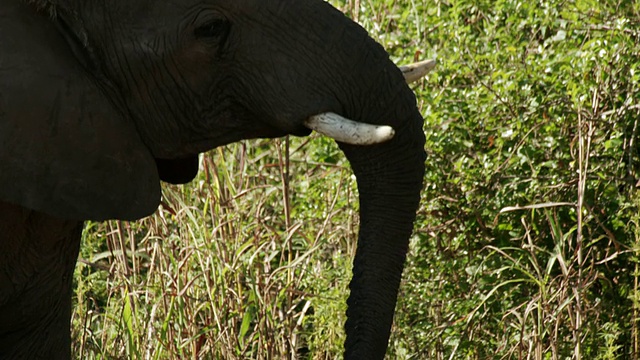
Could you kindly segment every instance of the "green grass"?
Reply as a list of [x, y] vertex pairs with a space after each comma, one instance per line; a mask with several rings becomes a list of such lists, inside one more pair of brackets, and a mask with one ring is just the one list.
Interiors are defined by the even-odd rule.
[[[423, 197], [399, 299], [389, 352], [391, 359], [638, 359], [640, 341], [638, 333], [640, 218], [637, 184], [639, 179], [638, 124], [640, 117], [640, 5], [629, 1], [522, 1], [345, 0], [332, 2], [368, 29], [398, 63], [437, 56], [439, 63], [434, 73], [414, 87], [425, 122], [428, 160]], [[355, 181], [341, 153], [331, 141], [314, 135], [310, 138], [246, 141], [206, 153], [199, 178], [185, 187], [163, 186], [163, 206], [155, 215], [138, 222], [88, 223], [75, 279], [77, 285], [73, 329], [75, 355], [83, 359], [281, 359], [297, 354], [306, 359], [341, 359], [345, 306], [358, 225]]]

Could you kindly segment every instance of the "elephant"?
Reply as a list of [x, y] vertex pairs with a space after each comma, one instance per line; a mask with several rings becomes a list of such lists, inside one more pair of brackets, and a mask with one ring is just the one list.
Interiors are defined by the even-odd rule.
[[356, 176], [359, 193], [360, 226], [347, 307], [345, 359], [381, 359], [385, 356], [401, 277], [422, 189], [426, 158], [423, 122], [413, 93], [385, 50], [370, 37], [365, 30], [323, 0], [121, 0], [99, 1], [67, 0], [0, 0], [0, 359], [31, 358], [64, 359], [71, 358], [70, 315], [73, 271], [77, 260], [84, 220], [136, 220], [152, 214], [161, 202], [161, 181], [179, 184], [190, 182], [198, 173], [198, 154], [220, 146], [245, 139], [309, 135], [312, 129], [334, 137]]

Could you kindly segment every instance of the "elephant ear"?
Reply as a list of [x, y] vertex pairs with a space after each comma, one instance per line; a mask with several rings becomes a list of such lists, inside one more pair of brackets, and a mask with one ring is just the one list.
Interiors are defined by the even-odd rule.
[[5, 1], [0, 6], [0, 200], [9, 202], [64, 218], [101, 220], [110, 218], [135, 219], [148, 215], [157, 209], [160, 198], [160, 185], [154, 159], [142, 142], [135, 128], [113, 104], [105, 94], [104, 88], [87, 73], [54, 22], [47, 15], [34, 12], [30, 6], [18, 1]]

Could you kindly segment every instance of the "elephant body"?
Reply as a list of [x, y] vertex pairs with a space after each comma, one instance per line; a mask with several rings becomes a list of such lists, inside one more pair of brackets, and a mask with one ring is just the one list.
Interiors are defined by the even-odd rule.
[[0, 358], [69, 358], [69, 333], [71, 278], [78, 252], [83, 221], [113, 219], [135, 220], [155, 212], [161, 198], [160, 180], [185, 184], [198, 174], [198, 153], [242, 139], [310, 134], [305, 120], [316, 114], [332, 112], [364, 124], [392, 126], [396, 135], [387, 142], [366, 146], [338, 143], [349, 160], [359, 183], [361, 225], [348, 302], [345, 359], [379, 359], [385, 355], [401, 275], [421, 191], [425, 157], [421, 115], [417, 112], [414, 95], [382, 47], [369, 38], [366, 31], [322, 0], [221, 0], [189, 1], [113, 0], [109, 1], [51, 0], [26, 1], [0, 0]]

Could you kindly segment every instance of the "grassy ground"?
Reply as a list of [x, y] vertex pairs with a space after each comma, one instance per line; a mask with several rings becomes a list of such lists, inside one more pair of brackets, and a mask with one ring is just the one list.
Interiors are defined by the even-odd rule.
[[[436, 72], [415, 87], [425, 122], [428, 154], [426, 184], [401, 293], [388, 358], [399, 359], [638, 359], [638, 257], [640, 233], [637, 196], [638, 172], [638, 123], [640, 112], [640, 5], [627, 1], [501, 1], [345, 0], [332, 3], [367, 28], [397, 63], [435, 56], [440, 60]], [[342, 155], [331, 141], [314, 136], [304, 139], [248, 141], [214, 150], [204, 156], [200, 175], [190, 186], [165, 186], [163, 207], [155, 215], [138, 222], [88, 223], [75, 279], [77, 286], [73, 330], [75, 355], [82, 359], [221, 359], [340, 358], [348, 283], [358, 221], [355, 181]]]

